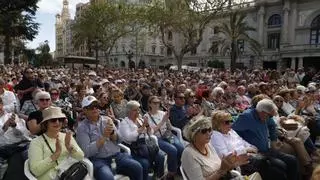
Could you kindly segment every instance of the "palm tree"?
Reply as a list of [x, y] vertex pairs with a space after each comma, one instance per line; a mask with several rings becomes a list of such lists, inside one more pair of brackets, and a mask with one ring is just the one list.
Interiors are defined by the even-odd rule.
[[240, 51], [238, 44], [239, 41], [242, 41], [248, 45], [247, 47], [255, 54], [260, 54], [261, 50], [261, 45], [254, 39], [249, 36], [248, 32], [252, 31], [256, 31], [254, 27], [249, 26], [245, 20], [246, 14], [235, 11], [230, 13], [229, 20], [225, 21], [225, 19], [216, 29], [221, 36], [214, 40], [212, 44], [211, 51], [218, 52], [222, 55], [226, 55], [228, 51], [230, 53], [231, 61], [230, 66], [232, 73], [236, 67], [236, 61], [239, 55]]

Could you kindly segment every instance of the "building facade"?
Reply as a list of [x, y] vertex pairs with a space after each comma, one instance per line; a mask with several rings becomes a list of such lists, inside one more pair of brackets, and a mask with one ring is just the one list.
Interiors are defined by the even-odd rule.
[[[281, 69], [290, 68], [295, 69], [305, 67], [315, 67], [320, 68], [320, 0], [255, 0], [239, 5], [237, 8], [247, 13], [246, 22], [257, 30], [249, 33], [249, 36], [257, 40], [262, 45], [262, 55], [257, 55], [252, 53], [246, 43], [241, 44], [242, 51], [237, 61], [237, 63], [249, 68], [255, 67], [259, 67], [275, 69]], [[120, 38], [115, 45], [108, 60], [107, 61], [102, 52], [99, 53], [100, 64], [115, 67], [128, 67], [130, 59], [136, 66], [147, 67], [158, 67], [176, 63], [173, 53], [162, 44], [159, 36], [151, 34], [147, 32], [142, 31], [135, 35]], [[218, 53], [213, 55], [210, 51], [215, 34], [214, 31], [216, 23], [213, 21], [205, 30], [203, 36], [203, 40], [195, 51], [189, 53], [184, 56], [183, 64], [187, 65], [206, 66], [207, 62], [213, 59], [223, 61], [228, 68], [230, 62], [230, 57], [228, 53], [224, 54]], [[61, 15], [57, 16], [56, 31], [57, 48], [56, 56], [69, 54], [83, 56], [88, 56], [87, 47], [85, 44], [76, 51], [71, 44], [72, 33], [69, 26], [72, 22], [66, 12], [67, 5], [67, 1], [64, 0], [64, 6]], [[175, 44], [179, 44], [178, 35], [173, 32], [168, 32], [167, 37]], [[77, 9], [76, 18], [80, 15], [81, 9], [89, 4], [78, 4]], [[142, 3], [148, 1], [138, 0], [133, 0], [129, 3]]]

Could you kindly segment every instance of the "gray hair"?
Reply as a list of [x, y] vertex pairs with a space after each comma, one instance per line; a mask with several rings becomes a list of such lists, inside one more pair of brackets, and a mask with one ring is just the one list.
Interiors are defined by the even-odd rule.
[[262, 112], [271, 113], [273, 111], [277, 111], [278, 109], [277, 107], [272, 100], [268, 99], [264, 99], [260, 101], [259, 101], [256, 107], [256, 109], [258, 112]]
[[140, 107], [140, 103], [137, 101], [132, 100], [128, 102], [126, 106], [126, 112], [127, 116], [128, 114], [131, 110], [135, 108], [139, 108]]
[[38, 99], [44, 98], [51, 99], [50, 94], [48, 92], [44, 91], [39, 91], [41, 92], [37, 92], [35, 96], [35, 101], [37, 102], [40, 100]]
[[219, 92], [223, 94], [224, 94], [224, 89], [220, 87], [215, 87], [212, 92], [213, 93], [211, 93], [213, 97], [216, 97]]

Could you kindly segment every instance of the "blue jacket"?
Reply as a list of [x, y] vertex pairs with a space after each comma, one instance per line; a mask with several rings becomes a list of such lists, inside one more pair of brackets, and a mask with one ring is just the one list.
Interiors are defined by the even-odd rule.
[[261, 121], [255, 108], [251, 108], [247, 110], [240, 114], [237, 120], [232, 126], [233, 129], [245, 140], [251, 144], [256, 146], [260, 152], [266, 152], [269, 150], [269, 139], [271, 140], [270, 141], [274, 141], [278, 139], [276, 128], [276, 124], [272, 117], [265, 122]]

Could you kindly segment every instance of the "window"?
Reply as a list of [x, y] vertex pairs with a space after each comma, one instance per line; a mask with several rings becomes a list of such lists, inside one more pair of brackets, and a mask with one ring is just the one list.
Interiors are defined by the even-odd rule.
[[311, 25], [310, 40], [310, 44], [320, 44], [320, 15], [318, 16], [312, 21]]
[[172, 50], [169, 48], [167, 48], [167, 56], [172, 56]]
[[173, 39], [173, 35], [171, 31], [169, 31], [168, 34], [168, 40], [172, 41], [171, 40]]
[[191, 55], [196, 55], [197, 51], [197, 48], [196, 47], [191, 50]]
[[152, 54], [155, 54], [156, 52], [156, 46], [152, 46]]
[[160, 54], [163, 55], [164, 53], [164, 47], [161, 47], [160, 50]]
[[268, 35], [268, 49], [275, 49], [279, 48], [280, 42], [280, 33], [271, 33], [269, 34]]
[[281, 16], [279, 14], [275, 14], [271, 16], [268, 21], [268, 25], [269, 29], [271, 27], [281, 27], [282, 22], [281, 20]]

